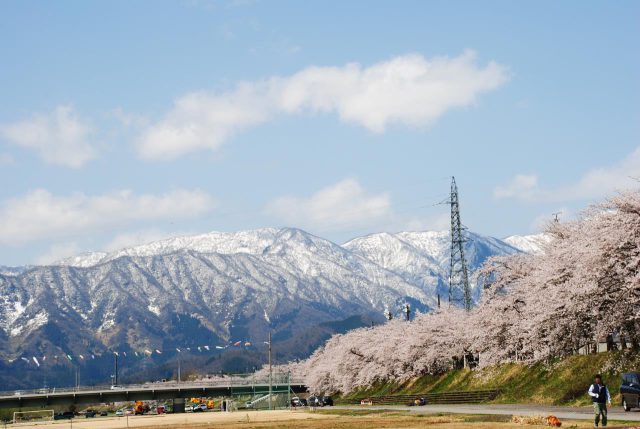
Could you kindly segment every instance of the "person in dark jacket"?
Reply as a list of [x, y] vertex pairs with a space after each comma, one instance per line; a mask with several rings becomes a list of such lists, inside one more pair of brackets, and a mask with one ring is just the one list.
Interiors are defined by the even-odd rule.
[[591, 397], [593, 402], [595, 416], [594, 427], [598, 427], [601, 416], [602, 418], [602, 426], [607, 427], [607, 403], [611, 406], [611, 398], [609, 389], [603, 384], [601, 374], [596, 374], [594, 383], [590, 387], [588, 393]]

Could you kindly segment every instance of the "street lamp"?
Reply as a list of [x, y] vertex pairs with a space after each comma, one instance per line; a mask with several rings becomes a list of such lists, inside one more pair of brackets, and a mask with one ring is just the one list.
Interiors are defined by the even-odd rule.
[[269, 410], [272, 410], [272, 334], [270, 330], [268, 339], [269, 338], [268, 342], [265, 342], [265, 344], [268, 344], [268, 353], [269, 375]]

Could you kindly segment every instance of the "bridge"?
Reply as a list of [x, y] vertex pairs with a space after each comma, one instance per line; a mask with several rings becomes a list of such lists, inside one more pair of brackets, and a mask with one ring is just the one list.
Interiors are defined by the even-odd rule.
[[[185, 399], [196, 397], [229, 397], [241, 395], [254, 395], [258, 392], [263, 393], [269, 391], [269, 383], [263, 379], [258, 380], [244, 376], [227, 376], [209, 380], [178, 383], [174, 381], [158, 383], [135, 384], [118, 386], [91, 386], [75, 388], [54, 388], [0, 392], [0, 408], [47, 407], [134, 401], [165, 400], [172, 400], [174, 404], [174, 412], [184, 412]], [[273, 393], [284, 392], [301, 393], [306, 392], [306, 387], [303, 382], [289, 380], [285, 377], [273, 377], [272, 388]]]

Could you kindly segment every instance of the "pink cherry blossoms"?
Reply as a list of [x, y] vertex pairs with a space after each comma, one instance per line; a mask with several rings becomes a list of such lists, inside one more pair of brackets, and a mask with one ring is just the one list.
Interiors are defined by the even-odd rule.
[[536, 362], [575, 353], [582, 347], [612, 335], [620, 339], [621, 346], [636, 349], [640, 348], [640, 191], [621, 194], [588, 209], [575, 221], [549, 224], [546, 232], [553, 238], [540, 255], [521, 254], [490, 259], [478, 273], [485, 279], [485, 289], [480, 303], [468, 313], [445, 304], [440, 310], [418, 316], [411, 322], [395, 320], [378, 327], [358, 329], [330, 339], [307, 360], [297, 365], [296, 371], [306, 374], [306, 382], [312, 392], [319, 393], [349, 392], [382, 381], [405, 381], [424, 374], [443, 372], [458, 364], [465, 355], [477, 358], [480, 367], [511, 361]]

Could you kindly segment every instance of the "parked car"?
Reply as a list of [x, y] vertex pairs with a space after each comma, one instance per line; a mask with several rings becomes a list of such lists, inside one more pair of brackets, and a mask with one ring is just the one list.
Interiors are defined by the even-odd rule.
[[204, 408], [200, 405], [196, 405], [198, 406], [194, 406], [192, 410], [194, 412], [204, 412], [206, 410], [206, 406], [205, 404]]
[[102, 411], [98, 414], [101, 416], [106, 416], [108, 415], [107, 411]]
[[303, 398], [299, 398], [300, 406], [308, 406], [308, 402], [307, 399]]
[[246, 401], [245, 404], [245, 408], [253, 408], [253, 405], [252, 401]]
[[633, 408], [640, 408], [640, 373], [636, 372], [622, 373], [622, 380], [620, 389], [620, 393], [622, 398], [622, 405], [625, 411], [629, 411]]
[[94, 418], [96, 414], [96, 412], [92, 410], [87, 410], [85, 413], [85, 418]]
[[329, 396], [323, 396], [320, 398], [320, 402], [323, 404], [320, 406], [333, 406], [334, 404], [333, 399]]
[[122, 409], [118, 410], [115, 413], [116, 416], [120, 417], [124, 416], [124, 410]]
[[65, 411], [65, 412], [57, 414], [54, 416], [54, 420], [71, 419], [75, 416], [74, 412], [70, 411]]
[[190, 412], [194, 411], [194, 407], [192, 405], [188, 405], [186, 406], [185, 407], [185, 412]]

